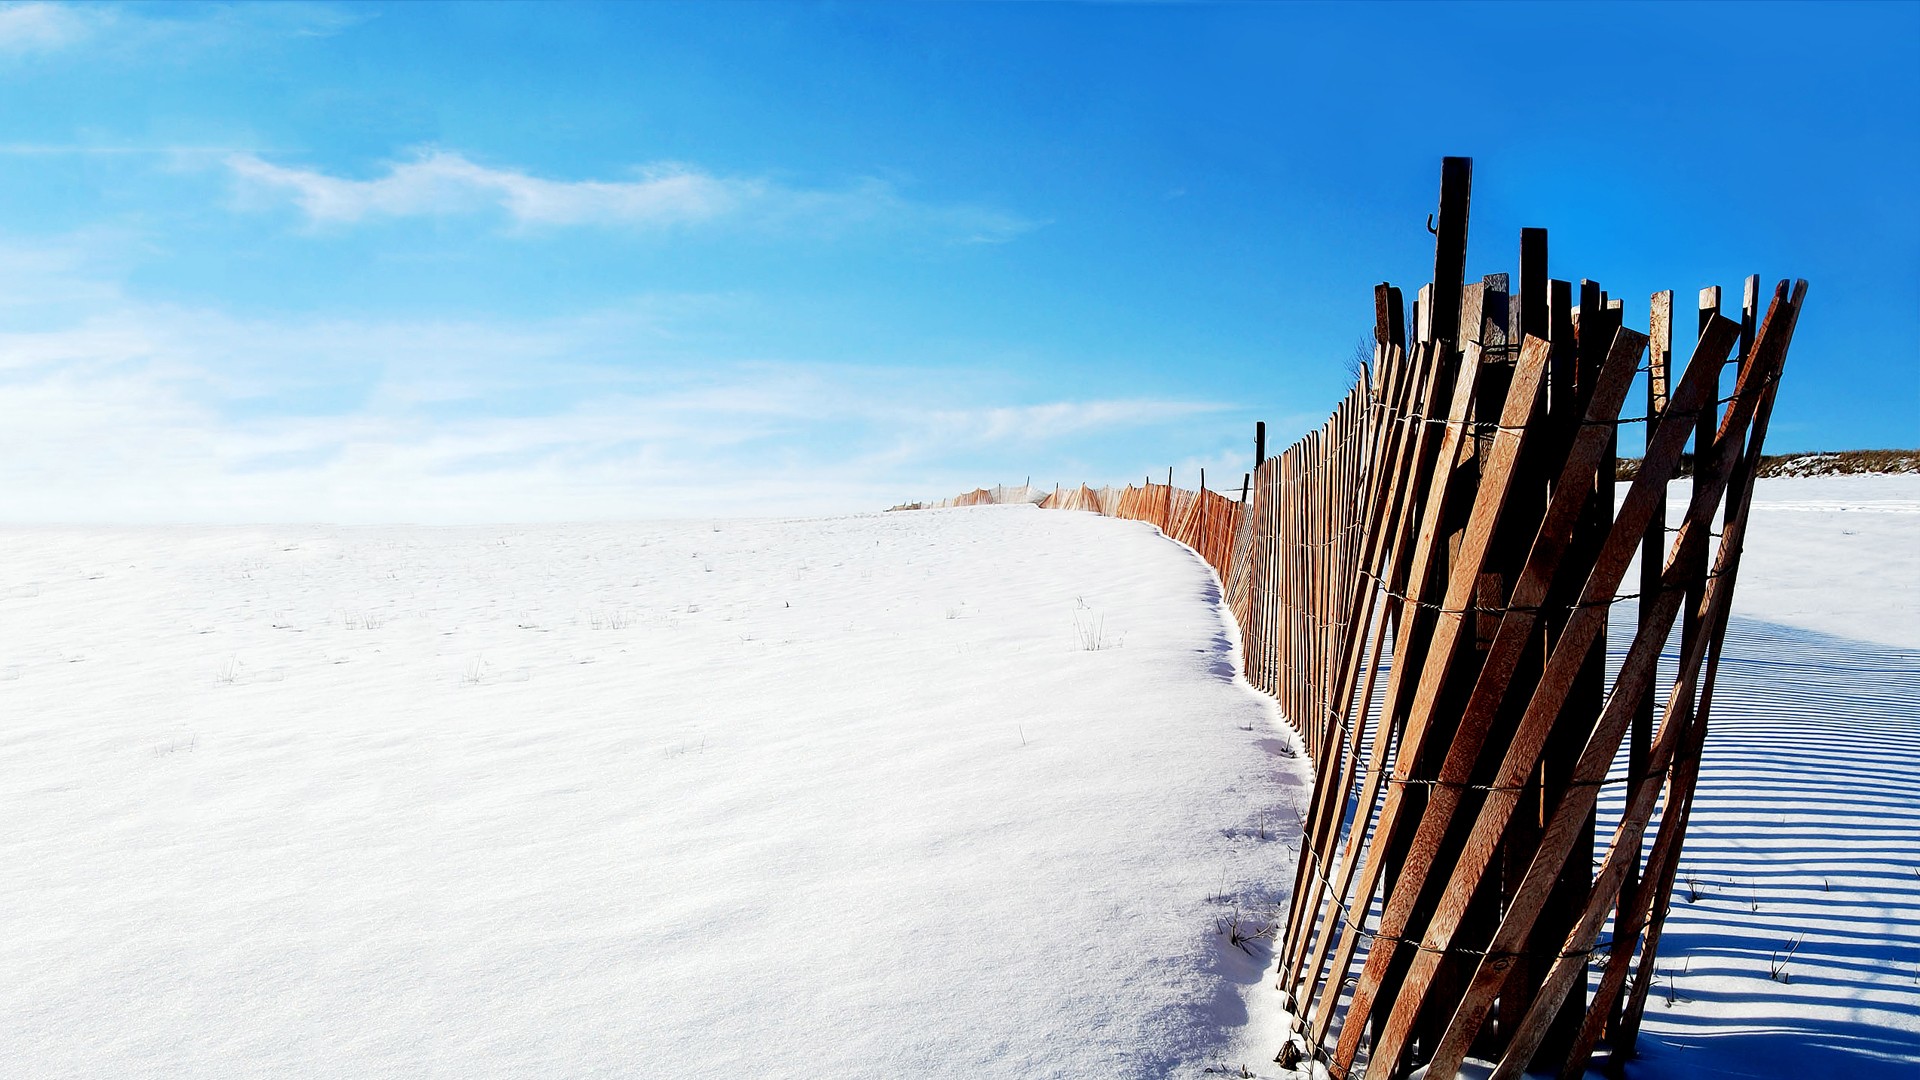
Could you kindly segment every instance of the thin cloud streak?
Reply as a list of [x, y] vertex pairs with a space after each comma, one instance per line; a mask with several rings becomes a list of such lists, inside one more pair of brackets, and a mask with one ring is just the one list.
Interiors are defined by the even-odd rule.
[[367, 180], [343, 179], [316, 171], [273, 165], [252, 154], [235, 154], [226, 162], [243, 184], [261, 192], [284, 192], [312, 222], [353, 223], [371, 218], [466, 214], [497, 207], [522, 224], [573, 225], [598, 222], [658, 226], [708, 220], [763, 195], [763, 187], [750, 182], [723, 180], [674, 166], [656, 166], [630, 182], [562, 182], [543, 179], [515, 170], [483, 167], [456, 153], [433, 151], [413, 161], [393, 165], [385, 176]]
[[102, 296], [86, 315], [55, 326], [0, 334], [0, 489], [10, 493], [0, 519], [12, 522], [525, 521], [860, 511], [968, 488], [1013, 461], [1039, 468], [1089, 438], [1124, 438], [1222, 407], [1195, 402], [1132, 400], [995, 403], [987, 373], [687, 357], [671, 352], [675, 319], [723, 317], [706, 297], [657, 299], [572, 318], [523, 323], [236, 319], [219, 313]]
[[79, 44], [112, 19], [111, 13], [99, 9], [63, 4], [32, 2], [0, 6], [0, 54], [21, 55], [53, 52]]
[[1148, 427], [1230, 409], [1228, 405], [1200, 402], [1128, 399], [1056, 402], [1041, 404], [938, 411], [929, 418], [944, 437], [975, 443], [1021, 442], [1034, 443], [1106, 429]]
[[179, 145], [140, 146], [136, 145], [37, 144], [0, 144], [0, 156], [27, 157], [90, 156], [156, 156], [161, 157], [207, 155], [229, 156], [243, 153], [250, 154], [260, 152], [258, 147]]
[[631, 180], [554, 180], [516, 169], [482, 165], [454, 151], [426, 150], [410, 160], [389, 165], [385, 174], [365, 180], [338, 176], [317, 170], [274, 164], [249, 151], [226, 158], [246, 205], [259, 206], [288, 200], [314, 225], [352, 225], [376, 219], [501, 213], [523, 228], [613, 226], [641, 229], [665, 229], [731, 221], [760, 226], [844, 228], [863, 224], [931, 228], [963, 242], [1005, 242], [1044, 224], [990, 208], [916, 203], [901, 196], [891, 184], [867, 178], [841, 190], [795, 188], [762, 178], [720, 177], [681, 163], [657, 163], [639, 168]]
[[227, 4], [184, 8], [149, 5], [111, 6], [100, 4], [29, 2], [0, 4], [0, 56], [49, 57], [86, 47], [89, 61], [99, 61], [102, 49], [119, 57], [134, 55], [163, 55], [177, 59], [183, 49], [219, 48], [290, 37], [322, 37], [336, 35], [370, 17], [352, 9], [321, 3]]

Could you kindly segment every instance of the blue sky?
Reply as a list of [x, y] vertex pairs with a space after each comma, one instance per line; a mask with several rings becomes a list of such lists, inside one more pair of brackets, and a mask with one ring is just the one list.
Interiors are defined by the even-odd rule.
[[1354, 341], [1370, 329], [1373, 282], [1418, 286], [1432, 270], [1426, 223], [1444, 153], [1476, 158], [1469, 274], [1513, 270], [1521, 225], [1548, 226], [1554, 275], [1598, 279], [1642, 324], [1649, 292], [1802, 275], [1813, 285], [1769, 443], [1776, 450], [1920, 445], [1920, 231], [1913, 196], [1920, 158], [1920, 5], [1845, 6], [515, 5], [56, 6], [0, 4], [0, 519], [19, 521], [475, 521], [851, 511], [997, 482], [1120, 481], [1152, 471], [1236, 486], [1260, 418], [1280, 445], [1318, 422], [1343, 391]]

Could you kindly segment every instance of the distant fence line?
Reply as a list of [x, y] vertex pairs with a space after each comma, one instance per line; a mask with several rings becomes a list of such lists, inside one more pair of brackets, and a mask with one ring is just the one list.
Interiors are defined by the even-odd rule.
[[[1277, 1061], [1316, 1059], [1334, 1076], [1453, 1076], [1468, 1055], [1492, 1061], [1503, 1080], [1530, 1068], [1578, 1078], [1603, 1045], [1615, 1064], [1632, 1056], [1685, 833], [1758, 462], [1806, 282], [1780, 283], [1762, 311], [1758, 277], [1747, 278], [1742, 307], [1723, 316], [1718, 287], [1700, 292], [1697, 343], [1676, 384], [1671, 377], [1673, 293], [1654, 293], [1646, 332], [1623, 327], [1623, 305], [1593, 283], [1548, 279], [1545, 230], [1522, 230], [1517, 292], [1503, 273], [1464, 283], [1470, 160], [1444, 161], [1433, 282], [1419, 290], [1409, 345], [1399, 289], [1376, 287], [1375, 362], [1319, 430], [1257, 465], [1237, 497], [1152, 483], [1116, 489], [979, 489], [947, 503], [1029, 502], [1147, 522], [1194, 549], [1217, 571], [1241, 635], [1246, 678], [1274, 697], [1309, 749], [1316, 781], [1276, 967], [1294, 1030]], [[1616, 506], [1616, 427], [1646, 423], [1646, 452]], [[1635, 632], [1619, 666], [1607, 663], [1608, 616], [1616, 604], [1633, 604]], [[1596, 846], [1597, 799], [1603, 786], [1624, 786], [1610, 840]], [[1687, 456], [1693, 466], [1679, 526], [1668, 530], [1668, 487]], [[1622, 415], [1637, 374], [1645, 373], [1645, 413]], [[1642, 567], [1633, 592], [1620, 591], [1636, 555]]]

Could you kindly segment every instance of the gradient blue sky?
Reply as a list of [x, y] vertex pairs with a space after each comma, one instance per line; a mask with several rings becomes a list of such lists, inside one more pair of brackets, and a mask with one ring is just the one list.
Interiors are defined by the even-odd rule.
[[1318, 422], [1343, 391], [1354, 341], [1369, 329], [1372, 283], [1425, 281], [1440, 156], [1476, 158], [1470, 274], [1512, 270], [1521, 225], [1548, 226], [1554, 275], [1600, 280], [1642, 324], [1649, 292], [1802, 275], [1813, 283], [1770, 443], [1777, 450], [1920, 445], [1920, 224], [1919, 6], [1702, 6], [484, 5], [61, 6], [0, 4], [0, 519], [17, 521], [528, 520], [861, 510], [996, 482], [1117, 481], [1170, 467], [1236, 487], [1260, 418], [1280, 445]]

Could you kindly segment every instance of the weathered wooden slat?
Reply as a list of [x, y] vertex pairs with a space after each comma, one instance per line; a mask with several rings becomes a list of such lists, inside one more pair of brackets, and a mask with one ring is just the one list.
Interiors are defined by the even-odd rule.
[[[1582, 403], [1578, 388], [1578, 339], [1573, 313], [1575, 295], [1572, 282], [1549, 278], [1545, 283], [1544, 325], [1553, 350], [1550, 362], [1549, 410], [1545, 423], [1545, 441], [1550, 447], [1572, 446], [1580, 433]], [[1510, 823], [1500, 842], [1502, 907], [1508, 905], [1534, 853], [1547, 808], [1549, 770], [1544, 763], [1536, 768], [1521, 794], [1523, 808]], [[1535, 686], [1565, 622], [1572, 597], [1561, 593], [1563, 587], [1549, 582], [1544, 607], [1522, 661], [1509, 677], [1524, 687]], [[1528, 1007], [1544, 966], [1529, 954], [1513, 964], [1501, 1006], [1507, 1015], [1520, 1015]], [[1498, 721], [1503, 735], [1517, 728], [1524, 712], [1526, 693], [1512, 694]], [[1561, 486], [1560, 474], [1549, 466], [1544, 479], [1549, 498]], [[1578, 518], [1567, 524], [1569, 545], [1579, 537]], [[1584, 489], [1591, 479], [1584, 472], [1576, 484]], [[1464, 810], [1477, 816], [1477, 805]], [[1564, 455], [1556, 449], [1548, 457]]]
[[1374, 296], [1375, 308], [1375, 341], [1378, 348], [1398, 347], [1404, 350], [1406, 346], [1406, 331], [1400, 290], [1384, 282], [1375, 286]]
[[[1373, 567], [1381, 612], [1375, 620], [1370, 654], [1376, 660], [1369, 664], [1354, 711], [1357, 729], [1371, 712], [1384, 640], [1395, 624], [1400, 604], [1396, 594], [1403, 593], [1416, 532], [1407, 525], [1419, 514], [1419, 500], [1426, 481], [1419, 463], [1428, 459], [1427, 447], [1433, 438], [1434, 426], [1425, 422], [1438, 393], [1432, 346], [1420, 346], [1408, 361], [1407, 389], [1390, 421], [1397, 427], [1395, 456], [1385, 474], [1392, 484], [1385, 504], [1387, 515], [1375, 536], [1378, 546]], [[1305, 904], [1309, 896], [1321, 899], [1327, 937], [1321, 939], [1314, 924], [1303, 927], [1297, 918], [1288, 925], [1301, 930], [1288, 936], [1301, 946], [1291, 952], [1283, 969], [1283, 985], [1298, 988], [1303, 963], [1311, 972], [1318, 972], [1335, 933], [1344, 883], [1336, 890], [1330, 879], [1337, 875], [1329, 859], [1325, 877], [1296, 877], [1295, 906]], [[1337, 838], [1346, 808], [1343, 787], [1339, 799], [1331, 796], [1326, 828]], [[1391, 741], [1375, 731], [1369, 766], [1370, 773], [1377, 773]], [[1345, 853], [1350, 874], [1352, 849]], [[1305, 949], [1313, 949], [1309, 965]], [[1365, 734], [1356, 730], [1356, 741]]]
[[[1571, 524], [1585, 502], [1580, 477], [1592, 475], [1604, 445], [1604, 434], [1598, 423], [1580, 429], [1581, 437], [1569, 451], [1555, 495], [1538, 530], [1532, 553], [1514, 590], [1512, 604], [1487, 655], [1413, 841], [1416, 850], [1432, 853], [1448, 830], [1463, 787], [1471, 781], [1483, 745], [1546, 592], [1571, 533]], [[1604, 372], [1611, 377], [1600, 385], [1589, 405], [1589, 416], [1602, 423], [1616, 413], [1631, 380], [1641, 342], [1631, 331], [1624, 331]], [[1424, 889], [1428, 874], [1445, 870], [1428, 859], [1412, 862], [1383, 913], [1380, 934], [1398, 938], [1408, 933], [1415, 899]], [[1335, 1065], [1343, 1067], [1351, 1061], [1348, 1046], [1352, 1025], [1343, 1025], [1340, 1049], [1335, 1055]], [[1351, 1012], [1362, 1010], [1361, 992], [1373, 983], [1364, 972]], [[1551, 346], [1533, 337], [1528, 343], [1545, 354]], [[1371, 954], [1369, 967], [1385, 967]]]
[[[1428, 352], [1436, 366], [1435, 389], [1447, 386], [1452, 401], [1431, 459], [1418, 468], [1415, 489], [1426, 488], [1406, 581], [1407, 596], [1422, 595], [1439, 538], [1439, 528], [1447, 501], [1451, 468], [1459, 452], [1472, 400], [1473, 370], [1462, 370], [1449, 387], [1444, 378], [1450, 347], [1440, 343]], [[1418, 665], [1407, 663], [1416, 629], [1425, 625], [1420, 609], [1400, 605], [1399, 627], [1382, 708], [1382, 725], [1399, 716], [1410, 681], [1407, 670]], [[1388, 740], [1379, 732], [1357, 810], [1356, 822], [1363, 822], [1379, 799]], [[1355, 825], [1342, 857], [1332, 896], [1343, 907], [1366, 830]], [[1332, 997], [1323, 997], [1314, 1019], [1313, 1040], [1322, 1040], [1332, 1019]], [[1323, 949], [1314, 955], [1316, 968], [1324, 953]]]
[[[1666, 408], [1671, 358], [1671, 327], [1672, 291], [1654, 293], [1650, 300], [1650, 337], [1647, 390], [1645, 398], [1646, 431], [1650, 437], [1653, 426]], [[1650, 597], [1657, 591], [1662, 570], [1661, 558], [1665, 550], [1666, 497], [1664, 489], [1660, 494], [1642, 543], [1639, 591], [1642, 597]], [[1629, 743], [1628, 776], [1630, 784], [1646, 776], [1656, 707], [1654, 695], [1650, 692], [1643, 696], [1637, 707]], [[1631, 953], [1631, 944], [1617, 934], [1613, 951]], [[1625, 888], [1630, 892], [1637, 886], [1637, 868], [1630, 870]], [[1641, 622], [1645, 624], [1648, 605], [1644, 601], [1640, 605]]]
[[[1414, 762], [1425, 743], [1433, 712], [1466, 621], [1466, 614], [1499, 522], [1526, 433], [1542, 400], [1549, 344], [1535, 337], [1524, 344], [1470, 520], [1432, 635], [1435, 641], [1417, 687], [1390, 786], [1373, 836], [1376, 848], [1400, 828], [1400, 811]], [[1394, 949], [1375, 946], [1356, 988], [1334, 1059], [1349, 1063], [1374, 996], [1387, 969]], [[1379, 874], [1378, 860], [1368, 865], [1356, 895], [1365, 899], [1373, 894]], [[1414, 838], [1411, 863], [1423, 870], [1433, 856], [1432, 844]], [[1389, 893], [1388, 907], [1411, 908], [1420, 886]], [[1389, 941], [1398, 934], [1383, 925], [1381, 935]]]
[[[1587, 576], [1580, 602], [1550, 657], [1462, 850], [1440, 907], [1422, 937], [1422, 946], [1389, 1021], [1392, 1026], [1410, 1027], [1434, 968], [1450, 949], [1463, 907], [1487, 868], [1528, 779], [1539, 760], [1550, 731], [1596, 631], [1595, 619], [1605, 620], [1605, 608], [1644, 529], [1655, 486], [1662, 485], [1685, 432], [1671, 432], [1663, 425], [1641, 474], [1630, 489], [1599, 562]], [[1558, 554], [1566, 543], [1567, 523], [1552, 520], [1555, 505], [1565, 514], [1577, 514], [1584, 503], [1593, 474], [1589, 469], [1583, 478], [1557, 484], [1536, 545]], [[1502, 619], [1502, 635], [1513, 620], [1517, 637], [1531, 632], [1533, 613], [1524, 609], [1544, 600], [1547, 583], [1535, 579], [1531, 566], [1516, 586], [1514, 606]], [[1689, 407], [1710, 398], [1705, 368], [1691, 368], [1681, 387]], [[1605, 444], [1610, 417], [1588, 417], [1596, 422], [1580, 429], [1590, 453], [1597, 459]], [[1722, 320], [1703, 341], [1703, 348], [1725, 354], [1732, 345], [1738, 327]], [[1504, 696], [1504, 677], [1491, 654], [1481, 678], [1489, 681], [1486, 697]], [[1501, 940], [1514, 920], [1511, 907], [1496, 941], [1504, 960], [1521, 953], [1526, 941]], [[1625, 329], [1618, 332], [1636, 345], [1644, 346], [1644, 338]], [[1374, 1053], [1397, 1053], [1399, 1048], [1383, 1040]], [[1549, 880], [1558, 878], [1557, 865]], [[1497, 637], [1493, 652], [1501, 651]]]
[[[1585, 978], [1587, 952], [1597, 937], [1629, 867], [1639, 861], [1642, 835], [1658, 792], [1658, 783], [1650, 775], [1631, 785], [1614, 842], [1603, 861], [1588, 904], [1565, 941], [1532, 1009], [1494, 1075], [1507, 1080], [1518, 1075], [1546, 1035], [1550, 1008]], [[1692, 725], [1704, 719], [1705, 703], [1699, 716], [1690, 718], [1680, 703], [1691, 698], [1699, 682], [1698, 673], [1714, 639], [1722, 637], [1750, 501], [1751, 482], [1743, 482], [1728, 501], [1735, 510], [1705, 592], [1701, 617], [1707, 632], [1684, 654], [1651, 755], [1650, 770], [1663, 772]], [[1771, 319], [1782, 310], [1777, 302], [1770, 316], [1769, 355], [1749, 357], [1726, 426], [1717, 434], [1714, 472], [1735, 481], [1733, 462], [1751, 454], [1751, 442], [1735, 417], [1744, 409], [1753, 415], [1753, 436], [1762, 439], [1775, 382], [1791, 332], [1791, 312], [1778, 324]], [[1604, 774], [1618, 743], [1622, 709], [1610, 708], [1596, 729], [1582, 759], [1582, 776], [1596, 784]], [[1660, 641], [1643, 632], [1644, 646], [1656, 659], [1666, 630], [1655, 623]], [[1704, 510], [1710, 527], [1712, 503], [1696, 500], [1694, 508]], [[1580, 1054], [1577, 1043], [1571, 1055], [1561, 1055], [1569, 1068]], [[1606, 1016], [1609, 1003], [1596, 1003], [1595, 1016]], [[1653, 669], [1649, 665], [1646, 677], [1651, 683]]]
[[[1699, 709], [1668, 769], [1668, 807], [1641, 883], [1625, 877], [1615, 920], [1614, 945], [1583, 1027], [1560, 1070], [1560, 1080], [1573, 1080], [1585, 1072], [1591, 1052], [1610, 1016], [1614, 1016], [1615, 1063], [1631, 1055], [1632, 1033], [1624, 1025], [1637, 1025], [1641, 1008], [1614, 1009], [1643, 929], [1648, 930], [1641, 968], [1649, 972], [1657, 955], [1658, 929], [1670, 897], [1709, 718], [1712, 691], [1726, 626], [1724, 600], [1713, 625]], [[1737, 578], [1739, 558], [1755, 472], [1750, 468], [1741, 475], [1739, 490], [1728, 502], [1739, 509], [1722, 541], [1719, 575], [1725, 596], [1730, 598]], [[1751, 464], [1759, 459], [1778, 380], [1765, 384], [1742, 459]], [[1630, 779], [1630, 790], [1652, 789], [1658, 776], [1646, 773]], [[1804, 281], [1795, 296], [1789, 320], [1797, 316], [1799, 298], [1804, 296]], [[1628, 849], [1624, 837], [1617, 839], [1612, 850], [1638, 852], [1637, 845]], [[1790, 321], [1781, 343], [1782, 360], [1793, 329]], [[1778, 312], [1783, 283], [1768, 316], [1770, 322]], [[1638, 868], [1636, 857], [1624, 860], [1629, 870]], [[1623, 825], [1635, 817], [1623, 816]]]
[[1522, 228], [1521, 233], [1515, 315], [1508, 330], [1514, 340], [1524, 340], [1525, 336], [1548, 337], [1548, 231], [1540, 228]]
[[1428, 317], [1433, 333], [1450, 344], [1457, 344], [1461, 289], [1465, 276], [1472, 173], [1471, 158], [1446, 156], [1443, 160], [1435, 250], [1435, 263]]
[[1653, 293], [1650, 302], [1650, 355], [1648, 396], [1650, 404], [1649, 415], [1654, 416], [1665, 410], [1668, 397], [1672, 342], [1672, 318], [1673, 294], [1671, 290]]
[[[1635, 636], [1598, 729], [1575, 769], [1574, 780], [1554, 810], [1536, 854], [1515, 897], [1431, 1061], [1439, 1075], [1457, 1068], [1502, 978], [1504, 965], [1495, 962], [1522, 947], [1594, 803], [1598, 779], [1605, 776], [1633, 703], [1652, 676], [1668, 628], [1681, 607], [1679, 591], [1690, 578], [1687, 569], [1695, 553], [1705, 549], [1710, 522], [1706, 518], [1724, 490], [1733, 446], [1716, 442], [1713, 474], [1696, 475], [1689, 512], [1677, 535], [1651, 625]], [[1514, 784], [1531, 768], [1521, 760], [1537, 749], [1539, 735], [1564, 701], [1568, 680], [1607, 616], [1606, 608], [1645, 529], [1652, 502], [1635, 482], [1582, 592], [1582, 604], [1570, 619], [1501, 768], [1498, 785]], [[1710, 323], [1694, 360], [1724, 357], [1734, 344], [1738, 325], [1718, 317]], [[1490, 794], [1467, 851], [1470, 856], [1481, 848], [1480, 828], [1498, 819], [1498, 790]], [[1742, 432], [1755, 402], [1737, 398], [1723, 428]], [[1438, 920], [1426, 943], [1443, 951], [1450, 943], [1451, 929]], [[1449, 889], [1449, 900], [1478, 874], [1457, 874]], [[1463, 857], [1462, 870], [1472, 867], [1473, 859]], [[1598, 752], [1611, 736], [1602, 761]]]
[[[1595, 720], [1600, 714], [1606, 691], [1606, 624], [1602, 622], [1549, 735], [1540, 771], [1540, 806], [1546, 812], [1559, 802]], [[1575, 922], [1587, 902], [1596, 825], [1593, 813], [1588, 814], [1528, 941], [1528, 980], [1535, 988], [1546, 973], [1546, 960]], [[1571, 387], [1577, 403], [1591, 394], [1598, 369], [1620, 323], [1620, 310], [1595, 281], [1581, 280]], [[1587, 484], [1588, 494], [1566, 557], [1573, 564], [1592, 565], [1608, 533], [1613, 514], [1618, 428], [1607, 426], [1608, 439], [1595, 474]], [[1585, 987], [1577, 987], [1554, 1021], [1539, 1051], [1544, 1059], [1556, 1063], [1577, 1035], [1582, 1013]], [[1567, 602], [1571, 594], [1550, 595], [1549, 605]]]
[[[1666, 813], [1677, 814], [1675, 843], [1668, 862], [1659, 866], [1659, 880], [1648, 904], [1648, 921], [1640, 968], [1635, 974], [1626, 1007], [1614, 1034], [1615, 1052], [1624, 1057], [1632, 1056], [1641, 1018], [1655, 970], [1654, 963], [1665, 918], [1667, 901], [1671, 894], [1691, 804], [1693, 776], [1682, 776], [1686, 786], [1676, 789], [1676, 796]], [[1760, 450], [1758, 440], [1764, 437], [1766, 420], [1770, 413], [1777, 384], [1766, 388], [1749, 442], [1749, 455], [1756, 458]], [[1791, 312], [1781, 347], [1783, 354], [1791, 339], [1808, 284], [1802, 279], [1794, 284], [1789, 302]], [[1746, 473], [1746, 483], [1751, 485], [1755, 472]], [[1689, 771], [1697, 771], [1697, 759], [1689, 765]], [[1775, 306], [1779, 303], [1780, 290], [1776, 289]]]

